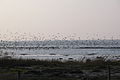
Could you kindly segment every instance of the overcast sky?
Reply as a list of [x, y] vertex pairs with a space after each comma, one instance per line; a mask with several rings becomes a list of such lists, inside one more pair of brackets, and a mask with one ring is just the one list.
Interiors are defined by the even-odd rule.
[[75, 33], [80, 36], [87, 34], [101, 34], [102, 36], [106, 34], [106, 35], [110, 36], [113, 35], [118, 37], [120, 33], [120, 0], [0, 0], [0, 33], [4, 34], [6, 31], [13, 32], [28, 32], [32, 33], [36, 32], [43, 33], [50, 33], [54, 34], [59, 33], [67, 34], [71, 34]]

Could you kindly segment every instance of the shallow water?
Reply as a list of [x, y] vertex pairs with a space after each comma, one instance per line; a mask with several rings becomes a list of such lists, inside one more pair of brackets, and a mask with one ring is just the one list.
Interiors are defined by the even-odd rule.
[[24, 54], [39, 55], [46, 55], [50, 54], [61, 55], [87, 55], [91, 54], [98, 55], [120, 55], [120, 49], [31, 49], [33, 50], [25, 49], [20, 50], [22, 49], [1, 49], [2, 51], [7, 52], [12, 52], [18, 55], [19, 54]]
[[[59, 41], [33, 41], [35, 42], [31, 41], [13, 42], [14, 41], [10, 42], [4, 42], [0, 43], [0, 48], [1, 46], [0, 51], [1, 51], [0, 53], [5, 53], [7, 52], [9, 56], [11, 56], [17, 58], [25, 58], [29, 59], [27, 58], [38, 59], [58, 59], [60, 58], [67, 59], [71, 58], [76, 59], [80, 59], [84, 57], [94, 59], [96, 57], [100, 56], [104, 57], [105, 56], [110, 56], [106, 58], [110, 58], [112, 59], [116, 57], [117, 55], [117, 58], [116, 59], [120, 57], [120, 40], [93, 40], [95, 41], [87, 40], [88, 41], [83, 40], [67, 41], [61, 41], [57, 40]], [[103, 48], [102, 49], [100, 48], [94, 49], [94, 47], [119, 47], [118, 49], [114, 48], [107, 48], [109, 49]], [[93, 47], [92, 49], [88, 48], [78, 48], [81, 47]], [[22, 49], [17, 48], [19, 47], [22, 47]], [[34, 48], [35, 47], [42, 47], [40, 48]], [[9, 48], [4, 48], [6, 47], [11, 47]], [[28, 49], [30, 47], [33, 47], [30, 49]], [[27, 47], [28, 47], [27, 49], [26, 47]]]
[[120, 49], [31, 49], [33, 50], [25, 49], [21, 49], [23, 50], [17, 49], [18, 50], [14, 49], [2, 49], [3, 52], [12, 53], [14, 53], [14, 55], [10, 54], [12, 57], [16, 58], [31, 59], [42, 59], [47, 60], [51, 59], [49, 60], [54, 59], [60, 59], [69, 60], [70, 58], [76, 60], [80, 60], [84, 58], [85, 57], [87, 59], [95, 59], [97, 57], [107, 57], [107, 59], [120, 59]]

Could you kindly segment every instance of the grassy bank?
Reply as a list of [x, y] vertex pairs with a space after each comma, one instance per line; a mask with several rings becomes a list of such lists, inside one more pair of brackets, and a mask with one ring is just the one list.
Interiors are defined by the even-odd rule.
[[0, 61], [0, 80], [57, 80], [55, 79], [60, 80], [107, 80], [109, 72], [108, 72], [110, 67], [111, 75], [111, 80], [120, 80], [120, 61], [104, 61], [104, 59], [97, 59], [92, 61], [88, 59], [86, 62], [80, 61], [65, 61], [51, 60], [52, 61], [44, 60], [34, 60], [14, 59], [9, 59], [1, 58]]

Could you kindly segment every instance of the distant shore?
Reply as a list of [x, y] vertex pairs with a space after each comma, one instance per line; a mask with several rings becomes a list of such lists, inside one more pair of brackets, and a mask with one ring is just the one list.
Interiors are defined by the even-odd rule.
[[[28, 50], [35, 49], [69, 49], [69, 47], [61, 47], [63, 48], [57, 47], [28, 47], [24, 46], [26, 47], [0, 47], [0, 49], [30, 49]], [[70, 48], [73, 49], [120, 49], [120, 47], [73, 47], [75, 48]]]

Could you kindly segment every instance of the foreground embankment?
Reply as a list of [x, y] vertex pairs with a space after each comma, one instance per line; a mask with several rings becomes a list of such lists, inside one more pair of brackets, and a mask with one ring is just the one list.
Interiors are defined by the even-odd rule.
[[9, 59], [1, 58], [0, 61], [0, 80], [57, 80], [55, 79], [60, 80], [108, 80], [110, 78], [112, 80], [120, 80], [120, 61], [111, 60], [105, 61], [103, 60], [105, 59], [99, 59], [93, 60], [87, 59], [85, 62], [81, 61], [66, 61], [50, 60], [44, 60], [26, 59]]

